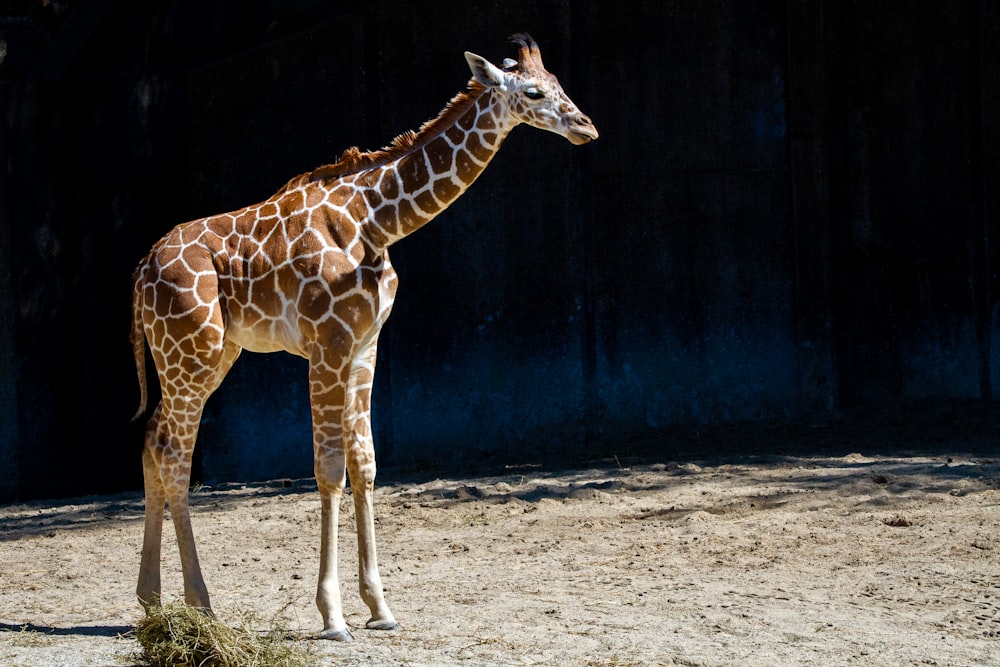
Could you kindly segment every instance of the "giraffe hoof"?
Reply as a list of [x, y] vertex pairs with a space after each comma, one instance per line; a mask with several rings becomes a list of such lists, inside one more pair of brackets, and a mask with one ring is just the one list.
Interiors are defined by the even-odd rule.
[[383, 620], [370, 619], [366, 624], [366, 629], [383, 630], [398, 630], [400, 627], [398, 623], [393, 619]]
[[350, 642], [354, 641], [354, 637], [348, 628], [346, 628], [339, 630], [325, 630], [319, 633], [319, 638], [328, 640], [344, 642]]

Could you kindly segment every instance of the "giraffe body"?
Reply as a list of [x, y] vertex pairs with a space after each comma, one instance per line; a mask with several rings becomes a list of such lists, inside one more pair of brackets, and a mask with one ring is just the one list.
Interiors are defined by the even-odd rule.
[[383, 596], [374, 537], [373, 491], [376, 466], [371, 430], [370, 403], [379, 331], [390, 314], [398, 279], [389, 259], [388, 246], [429, 222], [466, 190], [486, 167], [512, 128], [521, 122], [559, 133], [577, 145], [597, 138], [597, 131], [543, 67], [536, 43], [524, 34], [511, 38], [520, 45], [518, 61], [506, 61], [504, 70], [473, 54], [465, 53], [473, 75], [468, 91], [457, 95], [440, 115], [415, 132], [402, 135], [386, 148], [369, 154], [350, 148], [338, 162], [296, 177], [266, 201], [236, 211], [180, 224], [159, 241], [136, 269], [131, 333], [141, 392], [138, 418], [146, 407], [145, 345], [151, 349], [162, 397], [148, 422], [142, 460], [146, 500], [145, 529], [137, 594], [142, 605], [157, 604], [160, 594], [160, 547], [165, 504], [169, 504], [180, 550], [186, 603], [210, 610], [209, 596], [201, 574], [189, 515], [188, 494], [193, 450], [205, 401], [217, 389], [243, 349], [258, 352], [285, 351], [308, 359], [315, 473], [321, 500], [321, 549], [317, 604], [325, 622], [321, 637], [351, 640], [342, 612], [337, 566], [338, 508], [348, 476], [353, 490], [358, 537], [360, 595], [371, 611], [368, 628], [390, 629], [398, 626]]

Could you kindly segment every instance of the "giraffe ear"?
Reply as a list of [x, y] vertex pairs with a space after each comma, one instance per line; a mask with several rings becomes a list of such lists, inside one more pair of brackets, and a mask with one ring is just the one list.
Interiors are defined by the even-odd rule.
[[502, 91], [506, 91], [506, 78], [504, 74], [501, 70], [484, 58], [470, 52], [465, 52], [465, 56], [474, 77], [479, 83], [489, 88], [497, 88]]

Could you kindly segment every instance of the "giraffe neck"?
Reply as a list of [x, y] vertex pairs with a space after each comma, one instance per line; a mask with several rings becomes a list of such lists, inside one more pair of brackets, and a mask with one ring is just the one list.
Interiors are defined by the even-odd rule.
[[[376, 247], [385, 247], [423, 227], [461, 196], [486, 168], [511, 130], [517, 123], [511, 119], [502, 102], [488, 90], [478, 89], [468, 93], [467, 107], [454, 110], [453, 119], [442, 127], [429, 123], [416, 135], [409, 137], [415, 148], [387, 164], [358, 173], [354, 187], [361, 186], [372, 212], [363, 225], [366, 236]], [[429, 130], [433, 130], [432, 137], [421, 136]]]

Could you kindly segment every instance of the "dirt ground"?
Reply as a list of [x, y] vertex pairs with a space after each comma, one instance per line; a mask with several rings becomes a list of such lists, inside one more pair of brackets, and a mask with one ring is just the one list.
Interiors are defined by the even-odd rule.
[[[389, 602], [403, 628], [393, 632], [355, 630], [357, 641], [348, 645], [309, 639], [321, 624], [313, 601], [318, 562], [319, 502], [311, 479], [201, 488], [193, 495], [195, 528], [207, 582], [221, 619], [247, 609], [299, 633], [296, 641], [324, 665], [1000, 665], [1000, 458], [958, 452], [963, 442], [941, 442], [940, 453], [732, 455], [725, 459], [606, 460], [569, 470], [515, 467], [496, 477], [391, 479], [377, 488], [379, 554]], [[142, 530], [142, 501], [139, 493], [0, 507], [0, 665], [131, 666], [136, 643], [125, 635], [141, 614], [133, 596]], [[358, 597], [352, 503], [345, 497], [341, 551], [345, 608], [350, 625], [362, 629], [367, 611]], [[179, 561], [168, 522], [164, 548], [164, 597], [181, 597]]]

